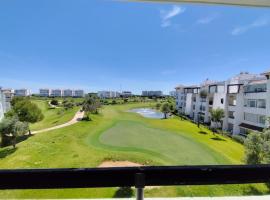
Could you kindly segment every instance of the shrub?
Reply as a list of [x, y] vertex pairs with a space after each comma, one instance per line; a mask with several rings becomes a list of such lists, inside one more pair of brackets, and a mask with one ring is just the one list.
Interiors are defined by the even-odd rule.
[[244, 144], [245, 140], [245, 137], [238, 135], [232, 135], [232, 139], [241, 144]]
[[59, 105], [59, 104], [58, 100], [54, 99], [52, 100], [51, 100], [50, 104], [55, 106]]

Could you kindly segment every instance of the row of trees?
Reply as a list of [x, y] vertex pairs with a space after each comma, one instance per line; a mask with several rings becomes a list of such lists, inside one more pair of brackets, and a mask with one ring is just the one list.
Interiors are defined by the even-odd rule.
[[3, 146], [10, 144], [11, 142], [14, 148], [16, 147], [16, 141], [19, 136], [22, 136], [29, 132], [29, 135], [31, 135], [31, 131], [29, 127], [29, 123], [34, 123], [39, 121], [43, 119], [44, 117], [41, 110], [39, 109], [37, 105], [31, 102], [30, 99], [21, 97], [14, 97], [11, 102], [12, 108], [10, 111], [5, 114], [5, 117], [0, 124], [0, 129], [2, 141], [2, 146]]

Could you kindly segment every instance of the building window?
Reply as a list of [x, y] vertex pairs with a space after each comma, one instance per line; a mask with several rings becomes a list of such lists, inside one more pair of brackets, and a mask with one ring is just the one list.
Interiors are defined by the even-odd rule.
[[247, 121], [254, 123], [261, 124], [261, 125], [265, 125], [266, 119], [264, 115], [258, 115], [250, 113], [246, 113], [245, 111], [244, 116], [244, 120]]
[[264, 99], [258, 99], [257, 102], [257, 107], [260, 108], [266, 108], [266, 100]]
[[228, 117], [232, 119], [234, 119], [234, 111], [229, 111], [228, 113]]
[[264, 99], [257, 99], [259, 100], [253, 99], [245, 99], [244, 101], [244, 105], [245, 107], [256, 108], [266, 108], [266, 100]]
[[221, 104], [225, 103], [224, 102], [224, 99], [222, 97], [221, 99]]
[[230, 94], [234, 94], [239, 92], [239, 85], [229, 85], [228, 88], [228, 93]]
[[244, 92], [247, 93], [254, 93], [261, 92], [265, 92], [267, 91], [267, 87], [266, 84], [257, 84], [255, 85], [248, 85], [244, 87]]
[[266, 122], [265, 116], [261, 115], [259, 115], [258, 120], [259, 124], [265, 125], [265, 121]]

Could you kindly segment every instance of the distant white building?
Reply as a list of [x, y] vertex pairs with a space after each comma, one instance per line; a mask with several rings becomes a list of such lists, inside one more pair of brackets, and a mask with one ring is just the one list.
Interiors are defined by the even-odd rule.
[[73, 97], [73, 90], [69, 89], [65, 89], [64, 91], [63, 89], [63, 97]]
[[0, 122], [4, 117], [4, 113], [6, 113], [10, 108], [10, 102], [7, 102], [7, 99], [4, 92], [3, 92], [1, 88], [0, 89]]
[[[185, 86], [181, 85], [176, 87], [176, 106], [179, 113], [186, 115], [196, 122], [199, 120], [202, 122], [211, 124], [211, 117], [210, 110], [220, 108], [224, 110], [225, 116], [221, 125], [223, 129], [234, 134], [246, 135], [251, 131], [261, 131], [269, 125], [265, 119], [270, 116], [270, 72], [266, 72], [261, 75], [250, 74], [245, 72], [238, 75], [226, 81], [216, 82], [207, 81], [199, 86]], [[206, 93], [206, 96], [201, 95]]]
[[142, 91], [142, 96], [149, 97], [162, 97], [163, 95], [162, 91]]
[[129, 97], [133, 96], [132, 92], [130, 91], [123, 91], [121, 94], [122, 97]]
[[51, 94], [51, 90], [50, 89], [42, 88], [44, 89], [39, 89], [39, 96], [44, 97], [49, 97]]
[[4, 116], [4, 112], [5, 98], [4, 94], [0, 91], [0, 122], [2, 120]]
[[169, 96], [176, 98], [176, 91], [170, 91], [169, 94]]
[[84, 97], [84, 90], [74, 90], [73, 93], [73, 97]]
[[54, 97], [62, 97], [62, 90], [60, 89], [52, 89], [51, 91], [51, 95], [49, 96]]
[[14, 96], [14, 90], [12, 89], [2, 89], [2, 92], [5, 96], [5, 104], [6, 110], [9, 110], [11, 107], [11, 101]]
[[15, 89], [14, 91], [14, 95], [17, 96], [23, 97], [30, 96], [30, 94], [31, 94], [29, 89]]
[[115, 91], [99, 91], [98, 93], [98, 97], [101, 98], [116, 98], [120, 97], [120, 93]]

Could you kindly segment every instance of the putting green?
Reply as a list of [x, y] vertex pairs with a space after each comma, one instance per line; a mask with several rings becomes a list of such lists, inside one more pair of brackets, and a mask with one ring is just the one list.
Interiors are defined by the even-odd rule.
[[116, 150], [133, 151], [142, 152], [142, 153], [157, 157], [163, 160], [168, 164], [187, 165], [206, 165], [212, 164], [227, 163], [226, 159], [211, 149], [207, 147], [207, 146], [176, 133], [162, 130], [155, 128], [150, 127], [144, 124], [139, 122], [129, 121], [120, 121], [111, 128], [102, 133], [99, 138], [99, 142], [108, 147]]

